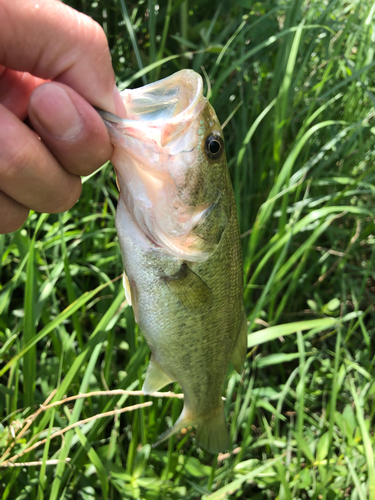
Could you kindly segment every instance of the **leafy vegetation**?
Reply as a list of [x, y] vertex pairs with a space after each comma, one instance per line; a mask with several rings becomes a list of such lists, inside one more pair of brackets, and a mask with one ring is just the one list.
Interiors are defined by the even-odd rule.
[[0, 383], [0, 498], [5, 499], [211, 499], [239, 498], [256, 500], [331, 499], [375, 500], [374, 424], [375, 238], [375, 189], [374, 4], [368, 0], [299, 1], [289, 0], [178, 1], [71, 0], [70, 4], [101, 22], [108, 36], [119, 87], [138, 86], [188, 66], [203, 74], [206, 93], [225, 128], [226, 148], [243, 234], [245, 301], [248, 317], [248, 358], [242, 376], [229, 372], [225, 403], [232, 440], [230, 453], [213, 456], [196, 447], [193, 430], [153, 450], [150, 445], [178, 417], [183, 403], [179, 397], [150, 398], [138, 394], [150, 354], [124, 298], [121, 281], [122, 265], [114, 225], [117, 191], [113, 172], [109, 163], [85, 181], [82, 197], [72, 210], [59, 216], [34, 213], [21, 231], [0, 238]]

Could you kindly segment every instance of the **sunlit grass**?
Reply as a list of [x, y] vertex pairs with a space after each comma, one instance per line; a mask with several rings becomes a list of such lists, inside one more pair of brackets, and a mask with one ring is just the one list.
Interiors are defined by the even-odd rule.
[[[111, 390], [140, 390], [150, 354], [123, 294], [121, 279], [122, 265], [114, 224], [117, 189], [110, 164], [85, 181], [81, 199], [72, 210], [60, 216], [32, 214], [24, 228], [9, 236], [0, 236], [0, 410], [2, 418], [0, 432], [0, 499], [124, 499], [211, 499], [294, 500], [375, 499], [374, 430], [375, 231], [374, 26], [374, 5], [368, 1], [268, 2], [174, 2], [106, 0], [92, 3], [68, 2], [102, 22], [108, 36], [119, 86], [136, 86], [166, 76], [183, 67], [191, 67], [202, 74], [207, 94], [225, 128], [226, 149], [243, 233], [245, 304], [248, 316], [248, 358], [242, 374], [228, 373], [225, 405], [232, 440], [230, 453], [213, 456], [196, 447], [193, 430], [171, 438], [167, 444], [151, 448], [158, 435], [178, 417], [183, 402], [178, 398], [152, 398]], [[76, 399], [53, 406], [66, 397], [101, 391], [100, 395]], [[150, 401], [154, 404], [120, 414], [116, 410]]]

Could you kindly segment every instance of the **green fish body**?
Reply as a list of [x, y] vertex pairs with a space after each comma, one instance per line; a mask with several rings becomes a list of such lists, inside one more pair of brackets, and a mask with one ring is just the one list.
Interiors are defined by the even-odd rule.
[[168, 78], [135, 90], [126, 90], [121, 94], [128, 114], [125, 119], [111, 120], [110, 114], [102, 113], [115, 148], [112, 162], [115, 167], [120, 190], [120, 195], [116, 215], [116, 225], [125, 269], [124, 282], [127, 299], [133, 307], [135, 318], [152, 352], [143, 388], [147, 395], [172, 382], [179, 382], [184, 394], [184, 407], [181, 415], [173, 427], [161, 436], [161, 441], [189, 425], [195, 426], [197, 443], [213, 453], [225, 450], [230, 445], [221, 396], [229, 362], [240, 372], [246, 355], [247, 335], [243, 299], [242, 261], [238, 221], [234, 196], [226, 161], [222, 131], [214, 110], [203, 95], [201, 76], [190, 70], [183, 70]]

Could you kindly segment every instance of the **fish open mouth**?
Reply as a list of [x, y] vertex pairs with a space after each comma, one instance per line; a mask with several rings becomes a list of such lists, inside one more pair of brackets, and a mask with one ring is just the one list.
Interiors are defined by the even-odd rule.
[[182, 70], [169, 77], [146, 86], [121, 92], [126, 111], [126, 118], [99, 111], [107, 126], [115, 150], [111, 160], [115, 166], [120, 192], [120, 201], [141, 230], [153, 243], [179, 259], [201, 262], [207, 259], [213, 248], [200, 235], [192, 232], [194, 228], [204, 216], [210, 204], [206, 201], [190, 203], [190, 194], [198, 189], [197, 183], [200, 178], [196, 172], [197, 168], [198, 144], [202, 139], [199, 131], [202, 126], [202, 112], [207, 105], [207, 101], [202, 94], [203, 84], [201, 76], [190, 70]]
[[198, 116], [204, 104], [202, 100], [203, 83], [201, 76], [191, 70], [182, 70], [169, 77], [136, 89], [127, 89], [121, 92], [126, 111], [126, 118], [122, 118], [111, 113], [98, 109], [99, 113], [105, 121], [118, 124], [125, 134], [133, 135], [137, 131], [141, 131], [149, 136], [149, 130], [154, 129], [150, 136], [155, 136], [155, 129], [159, 129], [161, 135], [160, 140], [161, 145], [174, 136], [179, 134], [184, 129]]
[[190, 70], [182, 70], [167, 78], [134, 90], [126, 90], [121, 93], [127, 113], [127, 119], [148, 122], [179, 120], [182, 113], [187, 115], [194, 110], [196, 104], [199, 98], [202, 94], [202, 79], [198, 74]]

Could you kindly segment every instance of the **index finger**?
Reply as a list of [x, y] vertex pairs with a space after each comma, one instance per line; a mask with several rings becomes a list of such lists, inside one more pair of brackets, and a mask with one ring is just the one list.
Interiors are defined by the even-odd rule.
[[0, 0], [0, 64], [14, 70], [27, 72], [46, 80], [55, 80], [70, 86], [93, 105], [115, 112], [114, 97], [115, 80], [106, 36], [100, 25], [87, 16], [78, 12], [57, 0]]

